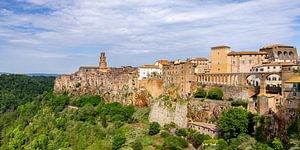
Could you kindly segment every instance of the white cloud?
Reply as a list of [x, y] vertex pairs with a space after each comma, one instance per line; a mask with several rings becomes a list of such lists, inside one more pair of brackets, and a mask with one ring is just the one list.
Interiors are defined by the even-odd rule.
[[[109, 49], [108, 53], [115, 54], [126, 54], [126, 58], [131, 59], [137, 55], [146, 54], [145, 62], [139, 62], [139, 64], [151, 62], [155, 56], [151, 57], [149, 55], [151, 54], [159, 56], [167, 52], [172, 52], [174, 57], [178, 54], [178, 57], [202, 54], [207, 56], [209, 52], [209, 47], [221, 44], [228, 44], [235, 49], [248, 50], [255, 50], [264, 45], [278, 42], [283, 43], [288, 42], [296, 36], [299, 36], [299, 30], [295, 29], [299, 25], [299, 21], [295, 20], [300, 16], [300, 1], [290, 0], [259, 0], [240, 2], [239, 3], [219, 1], [175, 0], [171, 1], [167, 0], [162, 0], [158, 1], [148, 0], [143, 1], [137, 0], [106, 0], [96, 1], [78, 0], [74, 1], [70, 0], [65, 1], [53, 0], [18, 0], [27, 2], [40, 7], [48, 7], [54, 11], [49, 14], [35, 14], [24, 13], [26, 14], [15, 13], [6, 9], [1, 11], [4, 17], [0, 17], [0, 39], [9, 44], [16, 49], [22, 49], [22, 47], [27, 47], [37, 50], [42, 49], [48, 51], [47, 53], [56, 53], [61, 50], [64, 53], [74, 53], [73, 49], [78, 49], [82, 48], [82, 51], [77, 51], [79, 54], [89, 52], [90, 47], [93, 51], [92, 53], [98, 55], [95, 49]], [[32, 26], [35, 32], [25, 32], [7, 28], [12, 26], [21, 27], [28, 25]], [[113, 65], [121, 65], [127, 62], [121, 62], [118, 60], [111, 60]]]

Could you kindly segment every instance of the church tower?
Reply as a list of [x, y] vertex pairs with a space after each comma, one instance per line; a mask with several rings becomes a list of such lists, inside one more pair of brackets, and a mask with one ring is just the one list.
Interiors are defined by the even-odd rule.
[[100, 71], [106, 71], [108, 69], [106, 59], [105, 52], [101, 52], [100, 56], [99, 67]]

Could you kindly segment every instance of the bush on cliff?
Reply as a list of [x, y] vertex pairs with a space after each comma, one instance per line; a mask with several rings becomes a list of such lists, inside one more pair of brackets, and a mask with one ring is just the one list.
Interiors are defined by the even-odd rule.
[[207, 96], [207, 92], [202, 88], [197, 88], [197, 89], [194, 95], [195, 98], [205, 98]]
[[178, 150], [183, 149], [188, 147], [188, 142], [184, 139], [182, 137], [178, 137], [174, 136], [170, 135], [172, 136], [169, 136], [164, 139], [163, 148], [165, 150]]
[[236, 99], [232, 101], [231, 104], [233, 106], [237, 106], [235, 107], [242, 106], [245, 108], [247, 108], [247, 103], [248, 105], [247, 100], [241, 99]]
[[223, 98], [223, 94], [224, 96], [222, 89], [217, 87], [213, 88], [212, 88], [208, 91], [207, 98], [211, 99], [222, 100]]
[[155, 122], [151, 122], [153, 123], [150, 123], [149, 128], [149, 135], [155, 135], [159, 133], [160, 131], [160, 127], [159, 123]]

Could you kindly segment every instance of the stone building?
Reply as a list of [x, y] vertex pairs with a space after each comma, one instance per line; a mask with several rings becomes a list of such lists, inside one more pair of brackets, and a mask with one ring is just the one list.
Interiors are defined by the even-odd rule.
[[227, 54], [229, 58], [230, 68], [230, 73], [245, 73], [250, 72], [253, 66], [262, 65], [260, 64], [266, 63], [268, 62], [267, 57], [267, 53], [265, 52], [249, 52], [243, 51], [241, 52], [230, 52]]
[[230, 73], [231, 69], [230, 68], [231, 66], [230, 61], [228, 55], [231, 51], [229, 46], [216, 46], [211, 48], [211, 68], [210, 73]]
[[145, 79], [149, 77], [154, 74], [160, 75], [161, 73], [161, 68], [158, 67], [160, 66], [152, 65], [142, 65], [144, 66], [140, 66], [138, 69], [139, 75], [139, 80]]
[[267, 52], [268, 54], [268, 59], [271, 61], [276, 61], [278, 59], [284, 58], [293, 59], [298, 57], [297, 50], [295, 47], [287, 45], [281, 44], [272, 44], [274, 45], [266, 46], [264, 47], [259, 50], [261, 52]]
[[218, 128], [217, 125], [203, 122], [189, 122], [188, 125], [188, 127], [197, 131], [201, 133], [202, 134], [206, 134], [212, 137], [213, 138], [217, 138], [219, 137], [221, 133]]
[[209, 71], [209, 66], [208, 62], [209, 63], [207, 58], [203, 58], [201, 57], [199, 58], [189, 58], [188, 57], [187, 62], [189, 62], [196, 65], [195, 72], [195, 73], [199, 74], [200, 73], [208, 73]]
[[179, 94], [183, 96], [186, 96], [191, 94], [192, 93], [191, 84], [195, 81], [195, 77], [194, 72], [195, 74], [195, 69], [197, 65], [192, 63], [188, 61], [171, 61], [168, 65], [164, 65], [162, 71], [162, 76], [164, 83], [166, 87], [172, 86], [176, 87]]
[[54, 91], [59, 93], [63, 92], [67, 92], [71, 95], [76, 96], [80, 96], [85, 94], [96, 95], [100, 95], [104, 97], [106, 101], [113, 102], [119, 102], [126, 105], [131, 104], [139, 106], [147, 106], [149, 103], [148, 95], [146, 91], [138, 90], [138, 68], [129, 66], [125, 66], [118, 68], [110, 68], [107, 66], [105, 54], [101, 53], [99, 64], [99, 66], [86, 66], [80, 67], [78, 71], [72, 74], [67, 75], [63, 75], [56, 78], [54, 87]]

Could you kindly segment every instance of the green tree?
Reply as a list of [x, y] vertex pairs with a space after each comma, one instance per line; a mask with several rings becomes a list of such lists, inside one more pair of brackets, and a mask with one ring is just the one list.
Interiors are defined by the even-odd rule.
[[101, 114], [101, 123], [102, 127], [106, 128], [107, 126], [106, 114], [107, 113], [103, 112]]
[[155, 122], [151, 122], [153, 123], [150, 123], [149, 128], [149, 135], [155, 135], [159, 133], [160, 131], [160, 127], [159, 123]]
[[278, 138], [274, 138], [274, 140], [272, 142], [272, 146], [274, 149], [275, 150], [283, 150], [284, 148], [284, 147], [280, 139]]
[[181, 137], [169, 136], [164, 139], [163, 148], [165, 150], [180, 150], [188, 147], [188, 142], [184, 139]]
[[249, 117], [248, 119], [249, 114], [246, 109], [240, 108], [232, 108], [228, 110], [223, 112], [221, 115], [220, 120], [218, 125], [221, 130], [223, 133], [225, 138], [227, 139], [236, 137], [240, 134], [243, 133], [247, 133], [248, 129]]
[[197, 148], [202, 144], [204, 140], [208, 140], [212, 138], [208, 135], [201, 134], [198, 132], [194, 132], [190, 134], [188, 138], [191, 144], [196, 148]]
[[115, 150], [117, 150], [121, 148], [122, 146], [126, 141], [126, 139], [124, 135], [118, 134], [117, 135], [113, 137], [113, 141], [112, 145], [113, 145], [112, 149]]
[[188, 129], [186, 128], [182, 128], [180, 129], [176, 129], [175, 134], [178, 136], [187, 137], [188, 133]]
[[133, 149], [134, 150], [142, 150], [143, 148], [143, 146], [141, 142], [139, 141], [137, 141], [131, 144], [133, 145], [131, 146]]
[[205, 98], [207, 96], [207, 92], [202, 88], [197, 88], [197, 89], [194, 95], [195, 98]]
[[213, 88], [211, 88], [208, 92], [207, 97], [210, 99], [222, 100], [223, 98], [223, 94], [224, 96], [222, 89], [217, 87]]

